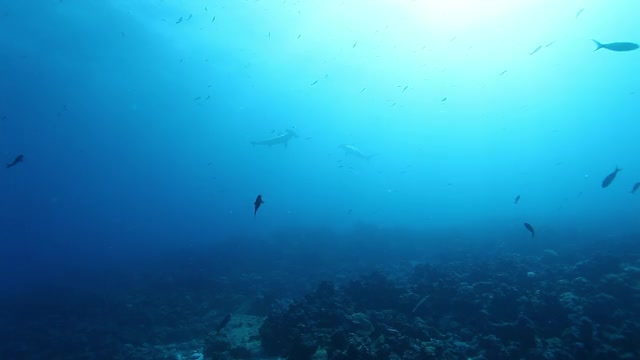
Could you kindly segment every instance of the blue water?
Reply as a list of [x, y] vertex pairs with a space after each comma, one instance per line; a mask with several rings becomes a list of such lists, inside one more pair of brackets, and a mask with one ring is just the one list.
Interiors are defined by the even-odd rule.
[[[638, 235], [639, 194], [629, 194], [639, 177], [640, 52], [595, 51], [593, 40], [640, 42], [639, 3], [632, 1], [494, 1], [487, 5], [472, 1], [209, 1], [46, 0], [34, 1], [0, 1], [0, 159], [7, 163], [24, 153], [24, 162], [0, 171], [0, 292], [7, 297], [62, 283], [92, 282], [85, 272], [119, 270], [186, 249], [194, 250], [234, 238], [276, 241], [278, 232], [296, 228], [342, 235], [366, 226], [467, 240], [500, 239], [506, 243], [538, 242], [551, 246], [583, 240], [598, 241]], [[286, 145], [262, 146], [249, 144], [283, 134], [288, 128], [299, 134]], [[350, 156], [338, 147], [343, 144], [356, 145], [370, 160]], [[601, 189], [601, 181], [618, 166], [623, 169], [609, 187]], [[322, 236], [316, 234], [303, 246], [324, 246]], [[259, 193], [265, 201], [254, 218], [253, 202]], [[523, 226], [526, 221], [536, 229], [534, 240]], [[251, 245], [234, 252], [241, 259]]]

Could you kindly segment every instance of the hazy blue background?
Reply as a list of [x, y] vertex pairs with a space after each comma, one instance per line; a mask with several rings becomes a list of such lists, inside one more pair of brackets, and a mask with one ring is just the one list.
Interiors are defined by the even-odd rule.
[[[595, 49], [592, 38], [603, 42], [640, 41], [638, 1], [473, 0], [421, 1], [220, 1], [68, 0], [0, 1], [0, 156], [6, 163], [22, 152], [26, 162], [0, 173], [0, 266], [2, 282], [12, 285], [57, 274], [65, 266], [98, 264], [128, 257], [136, 259], [178, 246], [195, 246], [235, 235], [260, 237], [282, 227], [318, 226], [341, 230], [358, 223], [433, 231], [449, 231], [477, 238], [504, 237], [513, 241], [530, 241], [522, 222], [536, 226], [538, 241], [557, 242], [588, 236], [606, 238], [637, 231], [640, 200], [628, 193], [639, 177], [640, 52], [617, 53]], [[287, 146], [252, 147], [249, 141], [267, 138], [289, 128], [301, 135]], [[344, 156], [339, 144], [355, 144], [365, 153], [378, 155], [369, 161]], [[624, 169], [610, 188], [600, 189], [600, 181], [618, 165]], [[254, 220], [252, 203], [259, 192], [266, 202]], [[516, 207], [512, 201], [518, 193], [523, 197]]]

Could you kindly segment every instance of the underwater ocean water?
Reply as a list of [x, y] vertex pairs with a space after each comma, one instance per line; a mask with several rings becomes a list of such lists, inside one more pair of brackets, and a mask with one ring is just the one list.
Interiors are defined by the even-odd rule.
[[279, 0], [0, 0], [0, 162], [0, 257], [0, 359], [328, 359], [640, 359], [640, 51], [639, 2], [631, 0], [484, 0]]

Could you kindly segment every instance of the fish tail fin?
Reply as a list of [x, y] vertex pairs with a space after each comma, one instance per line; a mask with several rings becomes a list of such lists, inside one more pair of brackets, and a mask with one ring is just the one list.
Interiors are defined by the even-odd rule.
[[596, 51], [604, 47], [604, 45], [596, 40], [594, 39], [591, 40], [596, 44], [597, 48], [593, 51]]

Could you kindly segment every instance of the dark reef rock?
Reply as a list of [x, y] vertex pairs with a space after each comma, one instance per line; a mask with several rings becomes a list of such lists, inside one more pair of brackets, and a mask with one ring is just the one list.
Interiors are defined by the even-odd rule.
[[[516, 256], [504, 257], [494, 262], [470, 264], [451, 262], [437, 266], [428, 264], [416, 265], [405, 278], [391, 278], [375, 272], [337, 288], [329, 283], [321, 283], [315, 291], [281, 311], [271, 313], [261, 328], [262, 344], [268, 354], [307, 360], [318, 347], [326, 350], [328, 360], [351, 359], [513, 359], [589, 359], [640, 358], [640, 322], [635, 320], [640, 313], [640, 306], [631, 307], [627, 304], [640, 297], [640, 289], [634, 287], [634, 279], [640, 272], [632, 265], [621, 266], [611, 257], [600, 257], [582, 262], [575, 266], [563, 265], [554, 254], [553, 260], [543, 265], [539, 258]], [[614, 273], [602, 273], [603, 269]]]

